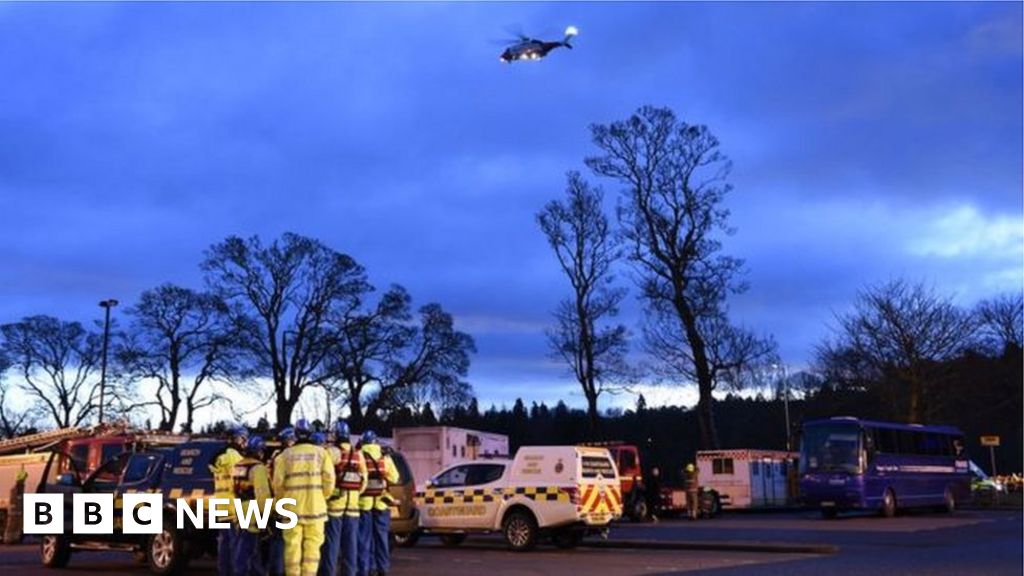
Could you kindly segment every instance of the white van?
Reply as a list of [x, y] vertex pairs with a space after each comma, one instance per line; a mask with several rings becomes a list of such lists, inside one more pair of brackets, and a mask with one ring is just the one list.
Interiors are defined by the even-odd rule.
[[446, 545], [455, 546], [462, 542], [468, 533], [502, 532], [511, 549], [519, 551], [532, 549], [541, 537], [548, 536], [560, 547], [573, 547], [588, 533], [604, 531], [610, 523], [622, 515], [621, 487], [616, 468], [606, 448], [575, 446], [528, 446], [520, 448], [513, 459], [489, 459], [454, 464], [431, 478], [416, 498], [421, 528], [424, 532], [439, 534]]

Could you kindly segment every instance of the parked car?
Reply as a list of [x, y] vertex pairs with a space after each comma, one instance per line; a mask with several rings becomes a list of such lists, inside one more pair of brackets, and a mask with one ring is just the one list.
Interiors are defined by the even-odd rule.
[[422, 531], [440, 535], [445, 546], [457, 546], [471, 533], [501, 532], [513, 551], [531, 550], [543, 537], [550, 537], [560, 547], [574, 547], [586, 534], [606, 531], [610, 523], [622, 515], [622, 500], [620, 480], [613, 460], [606, 448], [575, 446], [527, 446], [519, 449], [514, 459], [505, 458], [464, 462], [453, 465], [428, 480], [425, 491], [416, 495]]
[[419, 513], [415, 503], [415, 478], [404, 456], [397, 451], [389, 450], [390, 455], [399, 473], [399, 482], [390, 486], [388, 491], [393, 501], [391, 508], [390, 534], [394, 543], [400, 546], [414, 546], [419, 536]]
[[988, 476], [974, 461], [969, 461], [969, 467], [971, 478], [971, 490], [973, 495], [990, 495], [1005, 492], [1006, 488], [1004, 484]]

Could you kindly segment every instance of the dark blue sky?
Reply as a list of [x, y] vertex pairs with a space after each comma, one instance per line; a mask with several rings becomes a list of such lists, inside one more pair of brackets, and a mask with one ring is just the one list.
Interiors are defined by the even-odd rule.
[[[1022, 7], [1020, 3], [409, 4], [111, 4], [1, 4], [0, 25], [0, 323], [42, 312], [80, 321], [100, 318], [99, 299], [114, 297], [131, 304], [141, 291], [166, 281], [199, 287], [202, 250], [230, 234], [271, 238], [289, 230], [318, 238], [364, 263], [376, 284], [402, 283], [419, 303], [440, 301], [479, 342], [470, 378], [484, 402], [566, 397], [575, 387], [547, 357], [543, 330], [566, 287], [533, 217], [545, 202], [563, 193], [564, 174], [591, 153], [587, 125], [621, 119], [643, 104], [671, 106], [686, 121], [709, 124], [734, 162], [730, 206], [738, 233], [726, 242], [727, 250], [746, 259], [751, 289], [732, 303], [735, 320], [776, 337], [787, 364], [805, 365], [835, 311], [842, 311], [863, 286], [902, 276], [930, 283], [964, 303], [1020, 288], [1024, 279], [1024, 225], [1022, 221]], [[568, 23], [581, 29], [574, 51], [558, 50], [542, 62], [502, 65], [497, 58], [509, 28], [556, 37]], [[617, 188], [604, 182], [611, 208]]]

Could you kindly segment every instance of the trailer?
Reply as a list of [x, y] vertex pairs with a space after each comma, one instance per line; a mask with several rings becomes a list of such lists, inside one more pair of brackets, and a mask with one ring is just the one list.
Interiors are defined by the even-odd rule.
[[750, 449], [734, 449], [730, 450], [697, 451], [696, 456], [700, 485], [718, 492], [722, 508], [739, 509], [779, 507], [791, 504], [795, 496], [793, 484], [797, 454], [785, 451]]
[[392, 435], [393, 447], [405, 457], [416, 481], [418, 490], [423, 490], [427, 480], [454, 462], [472, 460], [496, 456], [507, 456], [509, 452], [509, 438], [505, 435], [449, 426], [395, 428]]

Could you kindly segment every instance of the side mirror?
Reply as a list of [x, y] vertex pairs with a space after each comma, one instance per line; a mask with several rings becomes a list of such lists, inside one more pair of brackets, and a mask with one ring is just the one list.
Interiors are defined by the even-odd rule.
[[75, 474], [71, 473], [64, 473], [59, 476], [57, 480], [57, 484], [61, 486], [75, 487], [79, 485], [78, 479]]
[[431, 488], [435, 486], [435, 482], [434, 479], [428, 479], [425, 484], [426, 489], [427, 488]]

